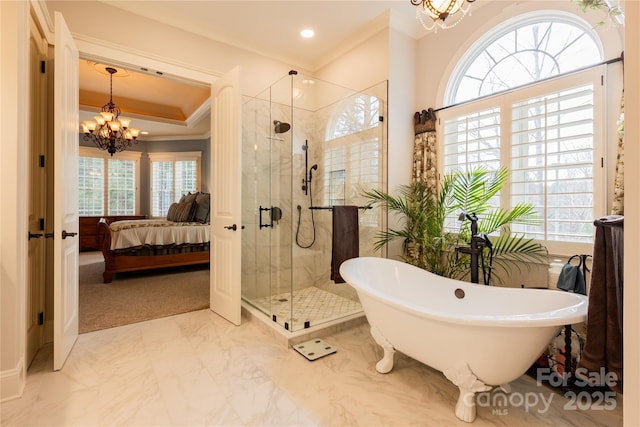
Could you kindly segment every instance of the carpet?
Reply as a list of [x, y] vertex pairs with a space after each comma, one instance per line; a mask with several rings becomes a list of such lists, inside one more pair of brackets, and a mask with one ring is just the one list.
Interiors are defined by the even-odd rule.
[[202, 309], [209, 307], [209, 266], [188, 266], [175, 268], [116, 274], [111, 284], [103, 284], [102, 275], [104, 268], [104, 261], [85, 264], [79, 266], [79, 333], [84, 333]]

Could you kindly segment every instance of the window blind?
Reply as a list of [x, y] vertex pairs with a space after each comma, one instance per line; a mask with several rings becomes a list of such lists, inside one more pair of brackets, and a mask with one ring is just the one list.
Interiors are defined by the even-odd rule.
[[104, 215], [105, 183], [105, 166], [103, 158], [79, 157], [79, 180], [78, 185], [79, 195], [79, 216], [97, 216]]
[[514, 231], [524, 232], [527, 236], [549, 241], [590, 242], [593, 234], [594, 202], [594, 100], [593, 85], [589, 84], [575, 88], [554, 92], [512, 104], [512, 118], [511, 203], [526, 202], [534, 203], [541, 210], [542, 223], [538, 225], [514, 225]]
[[108, 209], [109, 215], [134, 215], [136, 211], [136, 161], [130, 160], [108, 159]]

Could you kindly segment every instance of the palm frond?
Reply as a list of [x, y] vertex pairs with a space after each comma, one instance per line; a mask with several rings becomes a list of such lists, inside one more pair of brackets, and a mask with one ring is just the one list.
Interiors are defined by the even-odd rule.
[[480, 216], [479, 231], [489, 234], [500, 231], [500, 236], [492, 238], [495, 268], [508, 273], [514, 268], [529, 267], [532, 262], [546, 262], [547, 254], [546, 248], [532, 239], [510, 234], [509, 225], [513, 223], [535, 224], [537, 220], [533, 205], [525, 203], [518, 204], [509, 210], [491, 208], [490, 199], [499, 193], [509, 177], [506, 167], [490, 172], [485, 166], [469, 171], [458, 171], [446, 174], [441, 180], [438, 193], [421, 181], [399, 187], [396, 197], [375, 189], [363, 193], [368, 200], [368, 206], [379, 205], [393, 214], [401, 215], [405, 220], [403, 227], [397, 230], [390, 229], [379, 232], [376, 236], [375, 249], [379, 249], [393, 240], [402, 239], [404, 261], [443, 276], [461, 279], [469, 273], [470, 257], [456, 254], [455, 248], [470, 241], [469, 222], [465, 219], [459, 232], [451, 233], [444, 229], [447, 215], [474, 212]]

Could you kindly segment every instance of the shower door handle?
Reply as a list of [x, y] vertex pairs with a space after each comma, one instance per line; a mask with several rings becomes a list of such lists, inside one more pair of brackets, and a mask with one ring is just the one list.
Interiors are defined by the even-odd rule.
[[272, 221], [270, 224], [264, 223], [263, 225], [262, 219], [262, 215], [263, 211], [271, 211], [271, 208], [263, 208], [261, 205], [259, 208], [259, 228], [261, 229], [264, 227], [272, 227], [273, 225]]

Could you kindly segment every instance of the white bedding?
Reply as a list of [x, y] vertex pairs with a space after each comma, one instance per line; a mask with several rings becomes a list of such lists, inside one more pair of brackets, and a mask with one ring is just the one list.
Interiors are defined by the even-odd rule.
[[118, 221], [110, 224], [111, 234], [111, 250], [150, 245], [191, 244], [206, 243], [210, 241], [210, 224], [204, 224], [196, 222], [176, 222], [161, 219], [157, 220], [128, 220]]

